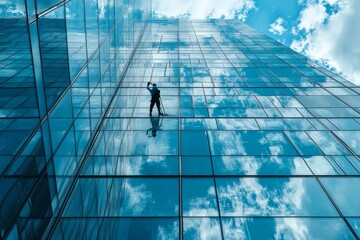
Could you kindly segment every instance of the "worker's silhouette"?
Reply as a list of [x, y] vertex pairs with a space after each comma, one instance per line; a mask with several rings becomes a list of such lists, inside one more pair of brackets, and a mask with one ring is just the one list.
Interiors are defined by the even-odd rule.
[[160, 99], [160, 90], [158, 89], [156, 84], [152, 84], [152, 88], [151, 88], [148, 86], [152, 83], [148, 82], [147, 84], [147, 88], [150, 92], [151, 93], [150, 110], [149, 116], [152, 116], [152, 111], [155, 104], [156, 104], [158, 111], [159, 116], [163, 116], [162, 112], [161, 114]]
[[152, 127], [147, 130], [146, 132], [147, 136], [150, 130], [151, 130], [152, 135], [150, 136], [155, 137], [157, 136], [156, 134], [158, 130], [161, 130], [160, 122], [160, 118], [159, 116], [155, 117], [152, 117], [151, 115], [150, 119]]

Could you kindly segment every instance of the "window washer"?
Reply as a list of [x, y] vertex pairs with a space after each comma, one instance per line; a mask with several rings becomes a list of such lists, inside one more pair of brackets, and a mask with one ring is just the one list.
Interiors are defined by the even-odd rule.
[[152, 84], [152, 88], [149, 87], [150, 84], [151, 86], [151, 82], [148, 82], [147, 85], [147, 89], [150, 91], [151, 95], [150, 108], [150, 112], [149, 116], [152, 116], [152, 110], [155, 104], [156, 104], [158, 111], [158, 115], [160, 116], [164, 116], [162, 112], [161, 113], [160, 100], [160, 90], [158, 89], [156, 84]]

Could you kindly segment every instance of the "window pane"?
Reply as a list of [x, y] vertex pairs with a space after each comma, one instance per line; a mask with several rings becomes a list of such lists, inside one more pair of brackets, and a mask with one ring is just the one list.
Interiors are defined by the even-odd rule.
[[181, 134], [181, 153], [184, 155], [209, 155], [209, 149], [207, 135], [205, 131], [192, 131], [194, 132], [186, 131], [182, 131]]
[[211, 163], [210, 156], [200, 157], [202, 156], [182, 156], [182, 174], [185, 175], [212, 175], [212, 168]]
[[360, 217], [360, 201], [357, 200], [360, 199], [360, 191], [358, 190], [360, 185], [360, 178], [321, 178], [321, 181], [334, 200], [337, 205], [345, 216], [349, 216]]
[[360, 137], [360, 131], [335, 131], [335, 133], [339, 138], [340, 136], [341, 140], [345, 142], [356, 154], [360, 155], [360, 147], [359, 143]]
[[221, 239], [221, 235], [220, 222], [218, 218], [184, 218], [183, 221], [183, 237], [185, 240], [200, 239]]
[[196, 179], [190, 178], [183, 178], [182, 185], [183, 216], [218, 216], [218, 209], [216, 201], [216, 196], [214, 184], [214, 180], [211, 178]]
[[280, 157], [274, 156], [270, 157], [252, 157], [248, 156], [244, 157], [237, 157], [224, 156], [220, 157], [213, 157], [214, 165], [214, 171], [216, 175], [312, 175], [312, 174], [302, 158], [298, 157]]
[[70, 200], [64, 212], [64, 216], [69, 217], [95, 217], [140, 216], [178, 216], [178, 179], [156, 178], [148, 178], [144, 179], [140, 178], [133, 179], [129, 178], [100, 178], [86, 179], [79, 180]]
[[218, 178], [216, 181], [220, 207], [221, 215], [224, 216], [338, 216], [337, 212], [315, 179], [311, 178], [236, 178], [224, 179]]
[[53, 236], [56, 239], [61, 236], [65, 239], [70, 239], [74, 238], [78, 239], [82, 239], [86, 236], [87, 238], [110, 239], [161, 239], [178, 239], [179, 228], [178, 219], [174, 218], [100, 218], [62, 218], [57, 226]]
[[213, 155], [297, 155], [296, 151], [292, 145], [288, 141], [284, 136], [283, 132], [270, 131], [266, 132], [252, 131], [209, 131], [210, 147]]
[[341, 239], [355, 239], [351, 232], [344, 222], [341, 218], [222, 218], [224, 238], [227, 239], [334, 239], [332, 240]]
[[133, 175], [178, 175], [178, 157], [166, 156], [133, 156], [129, 157], [125, 156], [121, 157], [107, 156], [99, 156], [97, 157], [89, 157], [85, 166], [83, 170], [83, 175], [109, 176], [114, 175], [126, 176]]

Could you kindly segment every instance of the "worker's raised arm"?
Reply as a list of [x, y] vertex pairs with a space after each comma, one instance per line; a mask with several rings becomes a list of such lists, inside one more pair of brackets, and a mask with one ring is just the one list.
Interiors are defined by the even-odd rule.
[[149, 87], [150, 83], [149, 81], [147, 84], [147, 88], [151, 94], [151, 88]]

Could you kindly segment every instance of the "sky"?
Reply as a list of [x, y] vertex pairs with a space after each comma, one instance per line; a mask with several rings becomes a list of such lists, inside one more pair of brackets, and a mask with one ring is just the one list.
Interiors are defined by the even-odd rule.
[[273, 38], [296, 51], [319, 63], [321, 65], [341, 75], [346, 79], [360, 86], [360, 0], [153, 0], [153, 12], [155, 17], [177, 17], [195, 19], [217, 18], [234, 19], [239, 19], [255, 29]]

